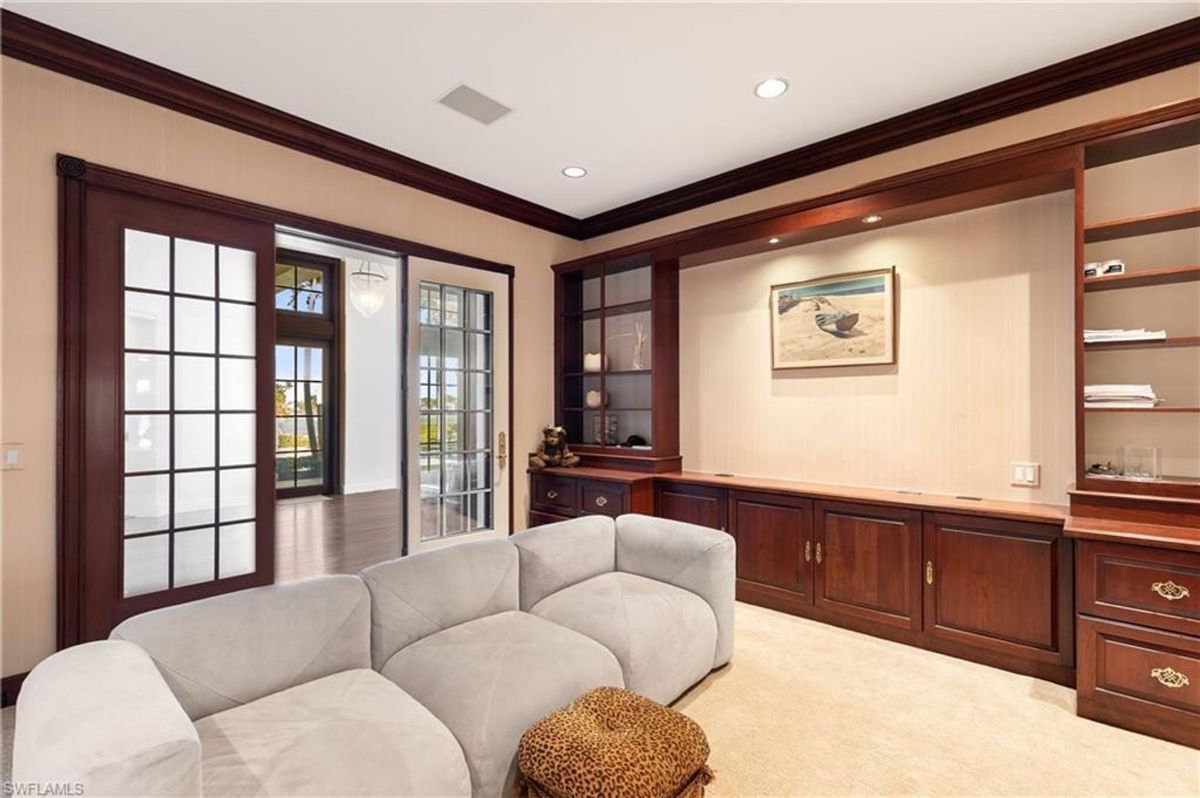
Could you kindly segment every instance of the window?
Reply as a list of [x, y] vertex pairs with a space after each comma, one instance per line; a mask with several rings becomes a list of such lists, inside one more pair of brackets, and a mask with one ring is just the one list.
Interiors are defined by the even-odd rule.
[[492, 428], [492, 295], [484, 292], [424, 282], [419, 287], [419, 440], [421, 495], [420, 539], [429, 540], [493, 528]]
[[315, 268], [285, 263], [277, 263], [275, 274], [275, 309], [315, 315], [328, 315], [329, 307], [326, 296], [327, 272], [322, 268]]
[[324, 371], [325, 346], [280, 344], [276, 346], [275, 414], [276, 418], [276, 485], [279, 489], [325, 486], [325, 437], [326, 421], [324, 396], [326, 383]]

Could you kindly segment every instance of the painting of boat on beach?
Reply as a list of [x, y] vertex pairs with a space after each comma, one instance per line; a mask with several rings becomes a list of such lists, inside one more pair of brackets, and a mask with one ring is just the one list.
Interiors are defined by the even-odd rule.
[[837, 275], [771, 287], [770, 305], [774, 369], [783, 369], [886, 364], [894, 363], [894, 268]]

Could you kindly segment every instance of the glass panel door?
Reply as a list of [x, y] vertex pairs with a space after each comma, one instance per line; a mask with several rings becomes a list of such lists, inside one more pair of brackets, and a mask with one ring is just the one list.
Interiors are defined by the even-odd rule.
[[275, 467], [277, 490], [310, 488], [318, 492], [326, 490], [329, 470], [326, 466], [327, 447], [325, 443], [328, 424], [325, 399], [327, 383], [328, 348], [325, 344], [304, 342], [280, 342], [275, 347], [275, 427], [276, 452]]

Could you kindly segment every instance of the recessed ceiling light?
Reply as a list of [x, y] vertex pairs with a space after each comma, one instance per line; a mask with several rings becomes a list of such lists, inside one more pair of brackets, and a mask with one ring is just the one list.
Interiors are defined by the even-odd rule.
[[581, 178], [587, 175], [587, 170], [580, 166], [569, 166], [562, 169], [562, 174], [569, 178], [576, 179]]
[[877, 214], [871, 214], [862, 218], [862, 222], [869, 224], [873, 224], [877, 223], [881, 221], [883, 217]]
[[769, 239], [768, 243], [772, 245], [776, 245], [776, 244], [780, 243], [780, 238], [776, 237], [773, 237]]
[[788, 88], [788, 84], [786, 80], [779, 78], [768, 78], [758, 83], [755, 89], [756, 96], [762, 99], [770, 99], [779, 97], [786, 92]]

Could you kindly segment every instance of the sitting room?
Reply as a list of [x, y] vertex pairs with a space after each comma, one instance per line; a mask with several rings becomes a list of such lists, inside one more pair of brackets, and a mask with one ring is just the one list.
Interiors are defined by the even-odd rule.
[[0, 782], [5, 795], [551, 798], [754, 796], [1200, 796], [1200, 3], [1162, 2], [628, 3], [64, 3], [21, 0], [0, 8]]

